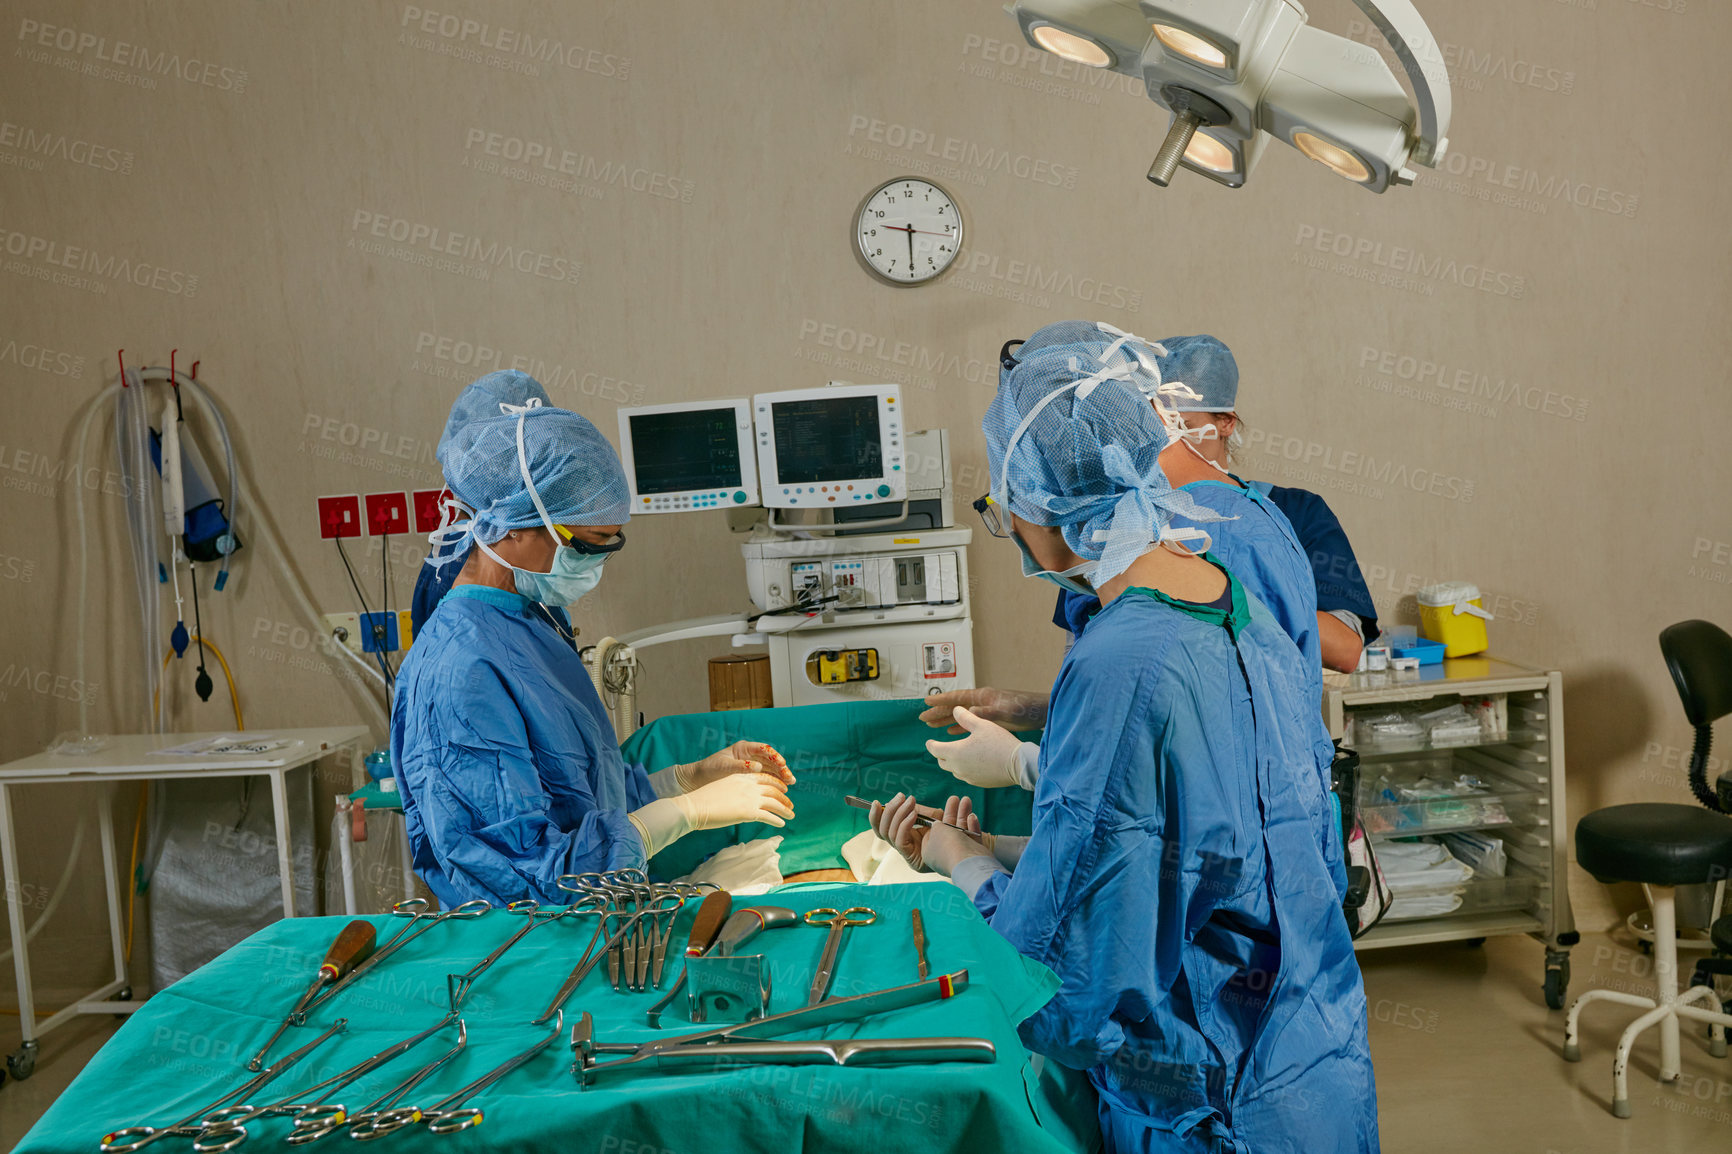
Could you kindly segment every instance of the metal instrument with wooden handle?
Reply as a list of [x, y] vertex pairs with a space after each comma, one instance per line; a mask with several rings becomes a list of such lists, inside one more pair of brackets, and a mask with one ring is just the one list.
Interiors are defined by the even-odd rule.
[[350, 922], [338, 935], [329, 948], [312, 983], [262, 1047], [246, 1064], [246, 1070], [257, 1072], [263, 1069], [265, 1057], [289, 1026], [304, 1024], [306, 1011], [326, 985], [338, 981], [373, 954], [376, 943], [376, 929], [372, 923], [358, 919]]

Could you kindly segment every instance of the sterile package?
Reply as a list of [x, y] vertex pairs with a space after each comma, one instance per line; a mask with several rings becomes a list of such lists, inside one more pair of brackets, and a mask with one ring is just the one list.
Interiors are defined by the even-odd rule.
[[1361, 740], [1372, 744], [1423, 737], [1424, 729], [1416, 719], [1401, 710], [1389, 710], [1377, 713], [1364, 713], [1356, 715], [1356, 731]]
[[1433, 840], [1383, 842], [1377, 846], [1378, 859], [1393, 897], [1387, 920], [1394, 921], [1441, 916], [1452, 912], [1461, 906], [1467, 885], [1476, 874], [1471, 866], [1453, 857], [1445, 846]]
[[1480, 720], [1458, 702], [1447, 706], [1421, 714], [1416, 720], [1426, 731], [1434, 745], [1476, 742], [1482, 737]]
[[234, 733], [200, 739], [175, 746], [151, 751], [154, 756], [251, 757], [301, 744], [298, 740], [277, 738], [267, 734], [257, 735]]
[[1478, 832], [1444, 834], [1441, 839], [1452, 855], [1471, 866], [1477, 876], [1494, 877], [1505, 877], [1507, 870], [1507, 856], [1502, 838]]
[[1401, 835], [1508, 823], [1510, 819], [1503, 802], [1482, 779], [1468, 773], [1449, 778], [1447, 756], [1403, 762], [1399, 771], [1386, 773], [1372, 782], [1363, 796], [1361, 815], [1368, 832]]

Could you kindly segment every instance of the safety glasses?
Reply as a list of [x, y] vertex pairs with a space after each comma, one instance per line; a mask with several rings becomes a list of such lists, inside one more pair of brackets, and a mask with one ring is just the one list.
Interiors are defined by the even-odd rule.
[[593, 543], [577, 537], [565, 526], [555, 524], [554, 529], [561, 542], [569, 546], [581, 554], [590, 555], [602, 555], [614, 553], [620, 550], [627, 541], [624, 533], [620, 532], [600, 543]]
[[998, 504], [989, 494], [981, 496], [972, 502], [972, 507], [980, 516], [989, 534], [998, 538], [1008, 538], [1010, 535], [1004, 524]]

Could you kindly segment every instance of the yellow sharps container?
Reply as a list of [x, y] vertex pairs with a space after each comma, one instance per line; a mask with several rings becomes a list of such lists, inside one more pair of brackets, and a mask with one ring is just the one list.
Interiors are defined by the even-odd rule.
[[1494, 618], [1482, 607], [1480, 590], [1475, 585], [1465, 582], [1447, 582], [1426, 587], [1417, 593], [1420, 619], [1419, 629], [1422, 637], [1445, 644], [1445, 658], [1453, 658], [1485, 652], [1489, 645], [1485, 622]]

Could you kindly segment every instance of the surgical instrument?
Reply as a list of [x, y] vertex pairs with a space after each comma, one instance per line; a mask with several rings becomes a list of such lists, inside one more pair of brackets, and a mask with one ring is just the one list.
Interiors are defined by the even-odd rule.
[[561, 919], [579, 910], [578, 904], [542, 911], [537, 901], [531, 899], [511, 902], [506, 908], [508, 913], [525, 917], [525, 924], [464, 974], [447, 974], [451, 1013], [455, 1014], [460, 1010], [474, 981], [484, 973], [521, 939], [538, 927]]
[[171, 1136], [192, 1137], [204, 1130], [203, 1119], [227, 1105], [244, 1099], [273, 1081], [318, 1046], [347, 1027], [347, 1019], [338, 1019], [325, 1032], [279, 1060], [236, 1089], [174, 1124], [161, 1128], [140, 1125], [121, 1128], [104, 1136], [99, 1146], [103, 1154], [129, 1154], [157, 1140]]
[[821, 908], [807, 911], [803, 919], [806, 925], [827, 926], [829, 930], [809, 992], [808, 1006], [815, 1006], [825, 1000], [833, 980], [844, 933], [850, 927], [868, 925], [877, 921], [878, 912], [868, 907], [859, 906], [840, 911], [833, 908]]
[[470, 1128], [484, 1120], [482, 1109], [462, 1106], [467, 1100], [506, 1076], [535, 1057], [560, 1036], [563, 1030], [563, 1014], [561, 1010], [556, 1016], [553, 1028], [547, 1035], [494, 1069], [427, 1109], [417, 1112], [433, 1134], [447, 1134]]
[[652, 1057], [657, 1066], [696, 1065], [717, 1068], [747, 1064], [823, 1065], [856, 1067], [870, 1065], [933, 1063], [954, 1061], [988, 1063], [996, 1061], [996, 1050], [990, 1039], [963, 1037], [922, 1037], [891, 1039], [850, 1039], [794, 1041], [769, 1040], [722, 1043], [657, 1051]]
[[[790, 908], [773, 906], [745, 907], [730, 916], [712, 946], [702, 953], [706, 955], [723, 955], [731, 953], [760, 931], [794, 924], [799, 918]], [[653, 1028], [660, 1028], [659, 1021], [661, 1015], [682, 991], [687, 981], [687, 974], [682, 970], [681, 976], [663, 999], [648, 1010], [648, 1024]]]
[[[597, 1073], [649, 1061], [669, 1051], [781, 1036], [844, 1021], [853, 1021], [898, 1009], [952, 997], [968, 987], [968, 972], [963, 970], [914, 983], [850, 997], [834, 998], [812, 1006], [698, 1032], [640, 1043], [598, 1043], [593, 1040], [593, 1019], [585, 1012], [574, 1026], [571, 1043], [575, 1055], [572, 1072], [586, 1086]], [[593, 1059], [597, 1053], [624, 1053], [630, 1056], [598, 1065]]]
[[342, 1104], [309, 1099], [312, 1095], [346, 1086], [411, 1049], [458, 1019], [454, 1011], [425, 1030], [398, 1042], [331, 1077], [265, 1106], [238, 1105], [219, 1110], [207, 1116], [203, 1130], [194, 1140], [192, 1148], [200, 1154], [231, 1150], [244, 1142], [248, 1136], [244, 1124], [256, 1119], [293, 1114], [299, 1128], [303, 1117], [340, 1125], [347, 1113]]
[[425, 912], [430, 904], [423, 898], [409, 898], [393, 905], [393, 916], [407, 918], [408, 922], [356, 967], [313, 999], [302, 1013], [307, 1013], [333, 998], [344, 989], [355, 983], [397, 951], [438, 923], [447, 920], [468, 920], [481, 916], [493, 907], [484, 899], [473, 899], [447, 911]]
[[[692, 922], [684, 952], [685, 957], [701, 956], [713, 945], [732, 911], [732, 894], [719, 888], [705, 895]], [[665, 947], [657, 956], [654, 984], [660, 989]]]
[[927, 942], [922, 912], [916, 908], [911, 914], [912, 936], [917, 958], [917, 978], [923, 980], [929, 976], [930, 967], [927, 957]]
[[313, 981], [261, 1048], [246, 1064], [247, 1071], [258, 1072], [263, 1068], [265, 1057], [289, 1026], [304, 1024], [306, 1011], [313, 1000], [326, 985], [343, 977], [373, 953], [376, 941], [376, 929], [371, 923], [357, 919], [352, 921], [337, 935], [324, 958]]
[[[602, 913], [601, 920], [586, 949], [542, 1013], [531, 1024], [540, 1025], [551, 1019], [604, 956], [609, 960], [610, 976], [637, 973], [639, 949], [653, 951], [653, 944], [648, 938], [639, 943], [636, 937], [645, 918], [652, 920], [668, 912], [656, 906], [661, 898], [674, 897], [681, 902], [701, 891], [698, 887], [656, 886], [626, 880], [624, 885], [587, 881], [592, 878], [613, 879], [629, 871], [616, 871], [611, 875], [587, 874], [562, 876], [556, 883], [567, 892], [599, 895], [609, 902], [627, 901], [629, 909], [608, 908]], [[649, 894], [650, 905], [637, 909], [637, 901]], [[620, 928], [609, 933], [610, 924], [624, 920]], [[624, 952], [628, 941], [633, 943], [631, 953]]]
[[[457, 1041], [449, 1051], [414, 1073], [346, 1119], [350, 1126], [350, 1136], [357, 1140], [373, 1140], [406, 1124], [419, 1121], [420, 1111], [412, 1109], [400, 1114], [394, 1109], [395, 1103], [464, 1050], [467, 1042], [466, 1023], [459, 1017]], [[296, 1128], [286, 1139], [290, 1144], [304, 1144], [323, 1138], [343, 1124], [344, 1119], [297, 1119]]]
[[[978, 836], [977, 831], [970, 830], [962, 826], [942, 820], [942, 810], [932, 807], [917, 805], [913, 825], [918, 828], [939, 825], [957, 829], [972, 836]], [[847, 795], [844, 799], [845, 805], [870, 811], [872, 806], [881, 803], [853, 795]]]

